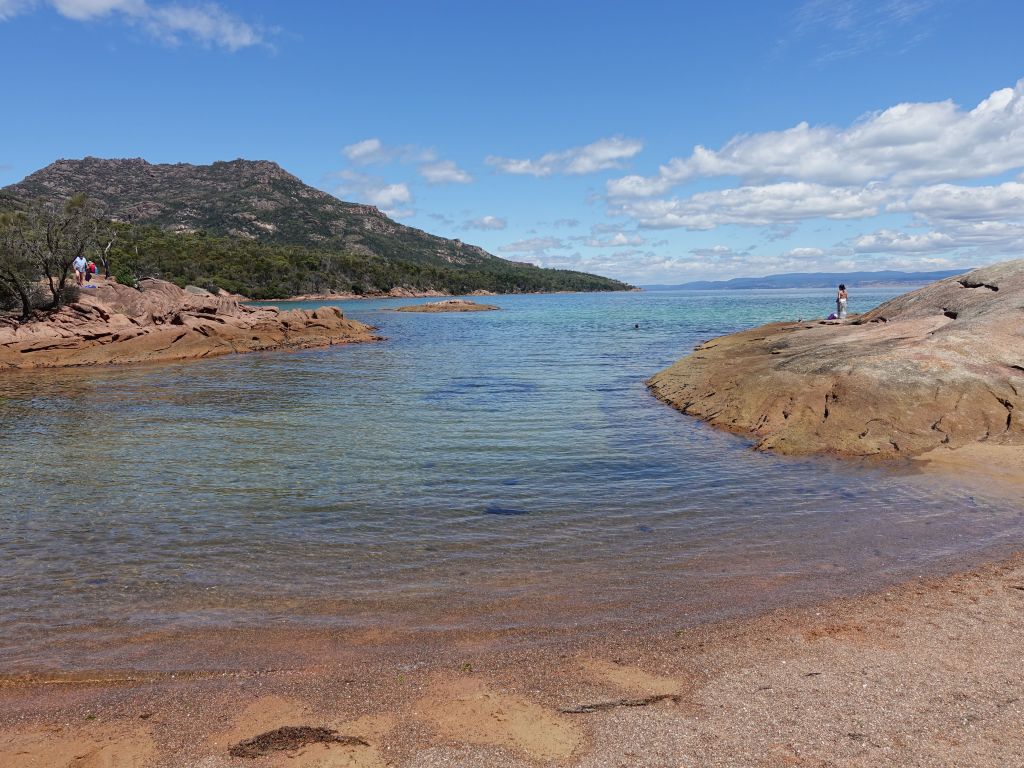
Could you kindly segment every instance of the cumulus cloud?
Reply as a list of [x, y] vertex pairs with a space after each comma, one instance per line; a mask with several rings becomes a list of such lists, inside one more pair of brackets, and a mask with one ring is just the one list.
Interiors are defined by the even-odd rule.
[[557, 174], [580, 175], [621, 167], [623, 162], [633, 157], [643, 149], [642, 141], [618, 136], [598, 140], [588, 145], [547, 153], [536, 159], [519, 159], [496, 156], [488, 156], [485, 162], [504, 173], [545, 177]]
[[202, 45], [219, 47], [232, 51], [265, 43], [264, 31], [229, 13], [213, 2], [199, 5], [183, 5], [175, 3], [152, 4], [144, 0], [0, 0], [0, 22], [43, 5], [51, 6], [60, 16], [76, 21], [88, 21], [105, 17], [113, 17], [144, 30], [152, 36], [170, 45], [180, 44], [183, 39], [190, 39]]
[[413, 195], [405, 182], [393, 183], [380, 178], [346, 170], [333, 175], [343, 181], [335, 191], [340, 197], [354, 201], [374, 205], [391, 218], [405, 218], [414, 215], [415, 211], [407, 206], [413, 204]]
[[383, 144], [379, 138], [373, 137], [345, 146], [342, 150], [342, 154], [351, 161], [360, 164], [370, 164], [378, 162], [383, 162], [387, 157]]
[[569, 247], [563, 239], [552, 237], [535, 237], [517, 241], [498, 248], [499, 252], [510, 254], [527, 254], [537, 256], [547, 256], [550, 250], [563, 250]]
[[1014, 217], [1024, 220], [1024, 182], [1007, 182], [999, 185], [981, 186], [962, 186], [950, 184], [941, 184], [918, 188], [906, 199], [889, 205], [887, 210], [911, 212], [931, 220], [990, 220]]
[[645, 241], [643, 237], [637, 233], [629, 234], [620, 231], [608, 237], [591, 237], [585, 239], [585, 243], [588, 247], [597, 248], [621, 247], [628, 246], [635, 246], [643, 244]]
[[435, 150], [418, 146], [414, 144], [387, 145], [379, 137], [371, 137], [343, 147], [342, 154], [355, 165], [364, 166], [393, 163], [419, 163], [419, 173], [424, 180], [433, 185], [455, 183], [464, 184], [473, 182], [473, 177], [451, 160], [439, 160]]
[[856, 253], [890, 253], [927, 254], [945, 251], [971, 249], [971, 253], [983, 260], [1009, 254], [1018, 255], [1024, 248], [1024, 183], [1007, 182], [998, 185], [972, 186], [942, 184], [920, 187], [904, 199], [895, 201], [887, 206], [887, 211], [910, 213], [918, 226], [932, 228], [923, 232], [907, 232], [886, 228], [854, 238], [846, 244]]
[[[887, 215], [886, 223], [838, 242], [805, 242], [773, 254], [702, 251], [676, 263], [679, 268], [718, 268], [747, 273], [759, 262], [767, 271], [850, 266], [925, 268], [936, 265], [981, 264], [1024, 251], [1024, 80], [1020, 80], [1014, 87], [996, 90], [969, 109], [948, 101], [899, 104], [867, 115], [847, 126], [813, 125], [803, 122], [784, 130], [738, 135], [717, 149], [698, 145], [687, 155], [668, 160], [651, 176], [631, 175], [607, 181], [608, 214], [629, 217], [638, 227], [710, 230], [726, 226], [760, 227], [763, 231], [762, 246], [778, 240], [791, 241], [806, 222], [817, 220], [856, 221]], [[681, 194], [675, 188], [715, 178], [724, 188]], [[823, 222], [817, 232], [828, 232], [831, 228]]]
[[852, 241], [851, 246], [855, 252], [862, 253], [928, 253], [957, 246], [952, 237], [947, 234], [939, 232], [930, 232], [918, 234], [909, 234], [889, 229], [883, 229], [873, 233], [860, 236]]
[[678, 184], [700, 177], [737, 177], [745, 183], [765, 183], [785, 179], [832, 185], [864, 184], [882, 180], [894, 186], [986, 177], [1020, 168], [1024, 163], [1024, 79], [1011, 88], [999, 89], [968, 111], [949, 101], [901, 104], [865, 116], [849, 127], [813, 126], [803, 122], [789, 129], [736, 136], [718, 150], [697, 146], [688, 157], [670, 159], [654, 177], [632, 175], [608, 181], [607, 190], [611, 197], [645, 197], [663, 194]]
[[420, 166], [419, 171], [421, 176], [430, 184], [458, 183], [462, 184], [471, 183], [474, 179], [468, 172], [458, 167], [454, 161], [448, 160], [444, 160], [434, 163], [427, 163]]
[[784, 182], [765, 186], [750, 186], [699, 193], [684, 199], [629, 200], [614, 208], [614, 212], [632, 216], [642, 228], [669, 228], [680, 227], [692, 230], [708, 230], [727, 224], [766, 226], [780, 222], [797, 221], [814, 218], [845, 219], [865, 218], [877, 215], [881, 205], [894, 197], [892, 191], [883, 186], [853, 187], [830, 187], [802, 182]]
[[463, 223], [463, 229], [490, 230], [504, 230], [507, 226], [507, 221], [503, 218], [497, 217], [490, 215], [486, 215], [481, 217], [470, 220]]
[[536, 258], [538, 265], [545, 267], [595, 272], [639, 284], [664, 283], [676, 283], [725, 272], [764, 273], [778, 270], [777, 265], [791, 266], [790, 260], [776, 256], [758, 256], [746, 251], [737, 251], [727, 246], [716, 246], [712, 248], [695, 249], [684, 255], [662, 253], [655, 250], [633, 248], [583, 255], [578, 252], [564, 253], [545, 253]]
[[346, 146], [342, 150], [342, 154], [353, 163], [360, 165], [368, 165], [398, 162], [404, 163], [417, 162], [430, 162], [436, 160], [436, 153], [432, 150], [419, 147], [413, 144], [393, 145], [388, 145], [376, 137], [371, 137]]

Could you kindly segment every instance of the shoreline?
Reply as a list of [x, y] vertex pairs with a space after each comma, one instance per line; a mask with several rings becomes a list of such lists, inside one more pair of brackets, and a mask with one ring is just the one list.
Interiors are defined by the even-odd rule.
[[203, 290], [186, 291], [162, 280], [145, 280], [139, 290], [97, 278], [93, 288], [82, 289], [77, 300], [45, 317], [26, 322], [9, 319], [0, 324], [0, 371], [52, 369], [92, 366], [189, 361], [232, 354], [265, 351], [286, 351], [381, 340], [371, 326], [349, 319], [336, 307], [282, 311], [272, 307], [247, 307], [234, 296], [215, 296]]
[[484, 290], [473, 291], [468, 293], [454, 294], [434, 291], [420, 292], [397, 290], [386, 292], [355, 294], [350, 293], [306, 294], [284, 298], [260, 299], [243, 299], [246, 303], [259, 304], [271, 304], [275, 302], [345, 301], [392, 299], [432, 298], [488, 297], [557, 295], [601, 293], [635, 293], [644, 292], [644, 288], [629, 288], [631, 289], [595, 291], [529, 291], [509, 293], [501, 293]]
[[647, 380], [648, 390], [660, 400], [719, 429], [750, 437], [758, 449], [793, 455], [814, 454], [885, 459], [920, 458], [963, 471], [986, 471], [990, 458], [998, 452], [998, 465], [1009, 468], [1024, 467], [1024, 362], [1019, 359], [1020, 312], [1016, 311], [1024, 290], [1024, 260], [1014, 260], [952, 277], [894, 298], [865, 313], [842, 321], [785, 321], [769, 323], [704, 341], [687, 356]]
[[[328, 636], [289, 645], [292, 662], [264, 668], [223, 668], [191, 673], [54, 675], [0, 682], [0, 763], [21, 755], [23, 765], [59, 765], [67, 749], [94, 757], [97, 766], [118, 758], [126, 765], [252, 765], [459, 766], [574, 766], [695, 764], [708, 765], [876, 765], [885, 760], [903, 764], [1003, 766], [1024, 748], [1024, 735], [1016, 726], [1024, 709], [1024, 657], [1016, 650], [1024, 639], [1024, 557], [1018, 555], [939, 577], [917, 577], [862, 595], [773, 610], [759, 616], [689, 626], [667, 625], [649, 635], [610, 633], [594, 641], [562, 637], [540, 646], [502, 645], [492, 632], [466, 633], [389, 655], [387, 631], [333, 647]], [[366, 743], [311, 745], [268, 755], [258, 761], [230, 757], [229, 746], [283, 726], [326, 727]], [[258, 632], [238, 648], [244, 654]]]

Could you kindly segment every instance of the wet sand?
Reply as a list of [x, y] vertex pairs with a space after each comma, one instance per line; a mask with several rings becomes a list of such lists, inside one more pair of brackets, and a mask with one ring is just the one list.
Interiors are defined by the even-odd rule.
[[[886, 591], [794, 610], [777, 610], [757, 618], [688, 627], [666, 626], [581, 642], [562, 636], [518, 647], [485, 632], [448, 636], [414, 647], [391, 643], [385, 630], [339, 644], [322, 635], [295, 633], [277, 651], [279, 666], [156, 675], [90, 674], [5, 679], [0, 685], [0, 766], [411, 766], [821, 766], [1012, 766], [1024, 761], [1024, 557], [1014, 558], [943, 578], [917, 579]], [[256, 633], [234, 638], [240, 660], [260, 641]], [[233, 757], [247, 750], [266, 753], [257, 757]]]

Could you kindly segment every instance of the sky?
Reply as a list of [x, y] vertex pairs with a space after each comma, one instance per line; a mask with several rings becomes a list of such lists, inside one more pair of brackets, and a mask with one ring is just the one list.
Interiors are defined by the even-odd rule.
[[643, 285], [794, 271], [923, 270], [976, 266], [1024, 254], [1024, 4], [1018, 0], [722, 0], [716, 3], [519, 0], [512, 2], [356, 2], [242, 0], [0, 0], [0, 65], [5, 77], [0, 109], [0, 186], [10, 184], [61, 157], [142, 157], [154, 163], [271, 159], [305, 182], [350, 201], [374, 204], [402, 223], [479, 245], [507, 259], [591, 271]]

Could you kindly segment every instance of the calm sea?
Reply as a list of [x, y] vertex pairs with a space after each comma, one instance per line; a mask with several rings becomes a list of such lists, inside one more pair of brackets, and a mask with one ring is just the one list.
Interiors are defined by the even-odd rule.
[[[651, 617], [680, 622], [722, 617], [863, 588], [1006, 548], [1019, 541], [1024, 524], [1020, 504], [903, 469], [755, 453], [744, 439], [715, 431], [660, 404], [647, 393], [643, 381], [710, 337], [772, 320], [821, 317], [832, 309], [829, 291], [747, 291], [505, 296], [490, 299], [501, 312], [457, 314], [388, 313], [399, 301], [341, 302], [349, 316], [377, 325], [387, 342], [299, 352], [244, 355], [186, 364], [5, 374], [0, 385], [0, 671], [115, 666], [120, 638], [138, 633], [265, 625], [355, 628], [387, 624], [412, 631], [482, 627], [526, 632], [597, 631]], [[850, 311], [863, 311], [893, 294], [877, 291], [852, 295]]]

